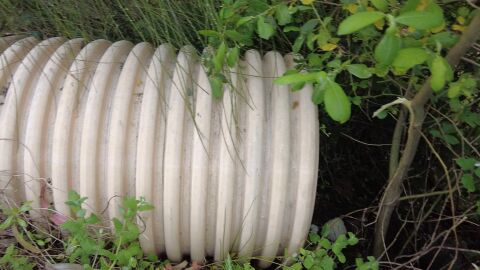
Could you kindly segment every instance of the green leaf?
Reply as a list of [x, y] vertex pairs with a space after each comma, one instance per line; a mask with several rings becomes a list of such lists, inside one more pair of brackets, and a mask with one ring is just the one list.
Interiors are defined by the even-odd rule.
[[316, 233], [312, 232], [310, 232], [308, 236], [309, 241], [314, 244], [318, 243], [320, 242], [322, 238]]
[[20, 218], [17, 218], [17, 223], [20, 227], [25, 228], [27, 227], [27, 222], [24, 220]]
[[375, 60], [376, 60], [380, 67], [386, 67], [392, 64], [395, 58], [401, 47], [401, 39], [393, 33], [390, 34], [386, 33], [376, 47], [374, 53]]
[[472, 174], [464, 174], [461, 179], [461, 182], [464, 188], [469, 192], [474, 192], [476, 189], [474, 179]]
[[122, 227], [123, 225], [118, 218], [113, 218], [112, 220], [115, 230], [116, 232], [117, 230], [117, 232], [122, 230]]
[[316, 80], [317, 80], [320, 75], [320, 72], [316, 72], [314, 73], [296, 73], [292, 74], [284, 75], [281, 77], [275, 79], [273, 83], [281, 85], [284, 84], [291, 84], [303, 82], [312, 82]]
[[342, 252], [347, 246], [348, 244], [346, 236], [343, 233], [341, 236], [340, 234], [332, 247], [332, 251], [337, 257], [341, 263], [345, 263], [346, 259]]
[[[262, 13], [271, 7], [270, 6], [265, 0], [257, 0], [255, 1], [248, 1], [248, 6], [247, 4], [248, 10], [248, 14], [258, 14]], [[242, 1], [235, 1], [238, 2], [244, 2]]]
[[359, 78], [364, 79], [369, 78], [373, 75], [372, 74], [367, 66], [363, 64], [351, 64], [347, 66], [347, 70], [353, 75]]
[[138, 207], [138, 212], [150, 211], [154, 209], [154, 206], [149, 204], [144, 204], [139, 206]]
[[351, 104], [349, 99], [340, 85], [333, 81], [328, 81], [326, 87], [325, 91], [324, 100], [325, 108], [329, 116], [334, 120], [340, 123], [344, 123], [350, 118], [351, 112]]
[[273, 25], [269, 22], [265, 20], [265, 17], [261, 16], [263, 17], [259, 17], [257, 21], [257, 32], [262, 39], [266, 39], [267, 40], [274, 35], [275, 31], [275, 29]]
[[322, 226], [321, 232], [321, 236], [325, 238], [329, 236], [327, 235], [329, 235], [331, 231], [330, 226], [329, 224], [324, 224], [326, 225]]
[[83, 218], [85, 217], [86, 211], [85, 209], [80, 209], [75, 213], [76, 215], [76, 217]]
[[351, 98], [351, 101], [354, 105], [359, 106], [360, 106], [362, 102], [362, 98], [359, 96], [355, 96]]
[[443, 11], [437, 4], [430, 0], [428, 6], [426, 10], [422, 11], [413, 10], [405, 12], [401, 14], [397, 17], [395, 19], [396, 22], [412, 27], [419, 30], [425, 30], [433, 28], [440, 26], [444, 23]]
[[312, 102], [317, 105], [321, 104], [324, 100], [325, 93], [325, 89], [324, 84], [317, 83], [314, 88], [313, 91], [312, 98]]
[[209, 79], [212, 91], [212, 93], [213, 97], [219, 99], [222, 97], [223, 93], [223, 80], [220, 76], [216, 75], [212, 76], [210, 76]]
[[304, 260], [303, 262], [303, 266], [304, 265], [306, 269], [308, 269], [312, 268], [314, 264], [314, 260], [312, 256], [311, 255], [307, 255]]
[[452, 83], [451, 83], [447, 92], [447, 96], [451, 99], [460, 96], [460, 95], [462, 88], [460, 83], [456, 82]]
[[421, 0], [407, 0], [405, 4], [403, 6], [400, 11], [400, 13], [406, 13], [404, 12], [415, 10], [416, 8], [419, 4]]
[[230, 254], [228, 254], [226, 259], [224, 263], [224, 270], [234, 270], [231, 257], [230, 258]]
[[310, 51], [314, 51], [315, 50], [314, 45], [314, 43], [316, 39], [316, 35], [312, 33], [310, 33], [307, 35], [307, 39], [306, 44], [308, 49], [309, 48]]
[[446, 32], [442, 32], [434, 34], [430, 36], [428, 41], [430, 45], [435, 46], [436, 46], [437, 42], [441, 44], [442, 48], [446, 48], [447, 49], [452, 47], [457, 43], [459, 39], [458, 35], [454, 33], [449, 31], [444, 31]]
[[249, 35], [239, 33], [238, 31], [232, 30], [226, 30], [225, 33], [225, 35], [234, 41], [240, 43], [247, 44], [251, 43], [251, 39]]
[[97, 215], [96, 215], [92, 213], [85, 221], [87, 224], [95, 224], [99, 222], [100, 220]]
[[243, 17], [238, 20], [236, 24], [236, 26], [237, 28], [251, 21], [256, 17], [252, 16], [246, 16], [248, 17]]
[[287, 26], [283, 28], [283, 32], [299, 32], [300, 30], [300, 28], [296, 26]]
[[447, 134], [442, 137], [442, 138], [445, 142], [451, 145], [458, 145], [460, 143], [456, 136]]
[[428, 57], [428, 53], [424, 49], [420, 48], [406, 48], [399, 50], [392, 64], [394, 68], [394, 70], [397, 75], [402, 75], [406, 73], [409, 69], [426, 61]]
[[239, 56], [240, 49], [237, 47], [235, 47], [231, 49], [227, 57], [227, 63], [229, 67], [233, 68], [236, 64], [238, 60]]
[[348, 241], [347, 239], [348, 245], [352, 246], [356, 245], [359, 241], [357, 237], [352, 232], [348, 232]]
[[299, 262], [298, 262], [294, 264], [289, 267], [288, 266], [284, 266], [284, 268], [282, 269], [287, 270], [301, 270], [303, 268], [301, 263]]
[[388, 6], [388, 2], [385, 0], [372, 0], [370, 1], [375, 8], [383, 12], [385, 12], [387, 10]]
[[217, 50], [217, 51], [213, 59], [214, 67], [214, 71], [218, 73], [219, 72], [222, 70], [225, 58], [227, 48], [225, 42], [222, 42]]
[[376, 11], [367, 11], [363, 12], [359, 12], [352, 15], [348, 17], [340, 23], [337, 34], [340, 35], [344, 35], [352, 33], [357, 31], [383, 18], [385, 15], [384, 13]]
[[0, 230], [5, 230], [10, 227], [13, 223], [14, 219], [14, 216], [8, 216], [8, 217], [0, 226]]
[[318, 20], [316, 19], [311, 19], [305, 23], [300, 29], [300, 31], [302, 34], [306, 34], [310, 33], [315, 29], [318, 24]]
[[215, 37], [219, 38], [221, 37], [220, 33], [217, 32], [212, 30], [199, 30], [198, 33], [204, 36], [209, 37]]
[[282, 26], [287, 24], [291, 22], [292, 17], [289, 11], [289, 9], [287, 5], [282, 3], [283, 4], [278, 5], [276, 9], [275, 10], [275, 17], [277, 20], [278, 24]]
[[325, 238], [321, 238], [319, 242], [318, 241], [319, 246], [325, 249], [331, 249], [332, 246], [329, 240]]
[[299, 52], [302, 47], [303, 44], [305, 40], [305, 36], [303, 35], [301, 35], [297, 37], [292, 47], [292, 51], [296, 53]]
[[476, 160], [472, 158], [460, 158], [456, 160], [457, 165], [463, 170], [466, 171], [473, 170], [475, 167]]
[[335, 265], [334, 259], [328, 256], [323, 256], [325, 257], [322, 257], [319, 263], [319, 267], [320, 266], [322, 270], [333, 270]]
[[431, 76], [430, 80], [430, 84], [432, 88], [435, 92], [437, 92], [444, 88], [446, 82], [448, 77], [449, 77], [448, 74], [451, 73], [451, 67], [442, 57], [438, 55], [436, 55], [433, 60], [430, 66]]

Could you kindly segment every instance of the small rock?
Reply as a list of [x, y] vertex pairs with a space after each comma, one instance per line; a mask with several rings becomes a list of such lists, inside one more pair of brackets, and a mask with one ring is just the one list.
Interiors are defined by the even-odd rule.
[[332, 242], [336, 240], [338, 236], [343, 234], [347, 234], [347, 230], [343, 221], [341, 218], [335, 218], [330, 220], [324, 225], [327, 225], [329, 229], [329, 233], [327, 237]]
[[84, 270], [83, 266], [82, 266], [78, 264], [63, 263], [59, 263], [57, 264], [50, 264], [46, 265], [46, 270]]

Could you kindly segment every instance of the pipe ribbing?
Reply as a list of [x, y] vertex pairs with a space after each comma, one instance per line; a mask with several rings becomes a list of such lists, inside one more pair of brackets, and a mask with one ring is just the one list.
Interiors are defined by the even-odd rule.
[[[127, 195], [144, 197], [156, 207], [153, 211], [142, 213], [140, 225], [146, 227], [140, 239], [142, 247], [146, 252], [166, 253], [169, 259], [179, 262], [186, 253], [199, 262], [209, 255], [220, 261], [231, 252], [245, 258], [255, 256], [270, 259], [286, 250], [292, 254], [303, 244], [313, 214], [318, 160], [318, 120], [316, 107], [311, 103], [312, 86], [307, 84], [301, 91], [291, 93], [288, 87], [274, 84], [272, 80], [294, 66], [293, 56], [270, 52], [263, 57], [256, 51], [248, 51], [236, 67], [224, 71], [230, 83], [225, 84], [223, 99], [214, 99], [206, 71], [192, 47], [183, 47], [176, 56], [171, 46], [163, 45], [155, 50], [148, 43], [132, 44], [126, 41], [112, 43], [101, 39], [85, 45], [81, 38], [68, 41], [56, 37], [39, 43], [33, 38], [19, 39], [1, 40], [0, 73], [0, 88], [7, 89], [5, 103], [0, 108], [0, 183], [6, 196], [16, 202], [31, 200], [36, 209], [48, 198], [43, 191], [52, 195], [52, 203], [58, 212], [70, 215], [65, 203], [68, 190], [75, 189], [88, 198], [88, 211], [104, 214], [107, 219], [118, 216], [119, 197]], [[265, 268], [269, 262], [260, 262]]]

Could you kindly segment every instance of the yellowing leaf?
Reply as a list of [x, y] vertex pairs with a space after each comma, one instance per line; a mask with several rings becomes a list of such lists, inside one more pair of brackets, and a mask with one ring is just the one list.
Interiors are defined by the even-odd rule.
[[358, 10], [358, 5], [353, 3], [349, 4], [348, 3], [345, 7], [345, 9], [349, 11], [349, 12], [353, 14], [357, 12]]
[[313, 4], [315, 0], [301, 0], [301, 3], [304, 5], [309, 5]]
[[439, 26], [431, 29], [432, 34], [433, 33], [438, 33], [445, 29], [445, 22], [444, 22]]
[[384, 19], [380, 19], [382, 20], [379, 20], [374, 23], [375, 27], [379, 30], [382, 30], [385, 24], [385, 20]]
[[421, 11], [417, 10], [409, 11], [401, 13], [395, 20], [398, 23], [413, 27], [420, 30], [424, 30], [434, 28], [440, 26], [444, 21], [443, 11], [441, 7], [440, 7], [434, 2], [430, 0], [428, 5], [426, 9]]
[[326, 44], [321, 45], [320, 48], [321, 49], [324, 51], [331, 51], [338, 47], [337, 44], [330, 43], [326, 43]]
[[465, 26], [457, 25], [459, 24], [455, 24], [452, 26], [452, 30], [458, 31], [463, 33], [465, 31], [466, 27]]
[[417, 7], [414, 9], [418, 11], [423, 11], [427, 8], [429, 1], [430, 0], [421, 0]]
[[460, 16], [456, 18], [457, 22], [462, 25], [466, 24], [465, 23], [465, 18], [462, 16]]

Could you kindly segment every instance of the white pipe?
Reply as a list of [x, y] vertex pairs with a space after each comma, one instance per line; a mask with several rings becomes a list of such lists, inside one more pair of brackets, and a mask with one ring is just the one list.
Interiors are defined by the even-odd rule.
[[134, 45], [126, 41], [112, 43], [101, 39], [85, 45], [81, 39], [66, 41], [57, 37], [38, 43], [33, 37], [17, 41], [1, 40], [0, 44], [7, 44], [0, 56], [0, 89], [8, 89], [0, 117], [0, 184], [7, 198], [17, 203], [30, 199], [37, 209], [52, 201], [57, 212], [71, 215], [65, 203], [69, 189], [77, 190], [87, 198], [88, 211], [102, 214], [106, 218], [118, 217], [119, 197], [126, 195], [144, 197], [156, 207], [153, 211], [140, 214], [138, 223], [144, 230], [140, 238], [141, 247], [148, 253], [166, 253], [170, 260], [179, 261], [189, 253], [192, 260], [201, 261], [210, 256], [221, 261], [231, 252], [243, 259], [261, 257], [260, 266], [267, 267], [275, 256], [295, 252], [303, 245], [312, 217], [315, 195], [319, 148], [319, 127], [316, 106], [310, 101], [312, 86], [307, 84], [300, 92], [290, 92], [289, 87], [274, 84], [272, 80], [294, 66], [293, 56], [270, 52], [263, 57], [255, 50], [248, 51], [235, 68], [224, 70], [229, 83], [224, 84], [222, 100], [213, 98], [207, 72], [192, 47], [183, 47], [176, 57], [171, 46], [163, 45], [156, 50], [146, 43]]
[[108, 185], [105, 179], [106, 138], [108, 134], [108, 125], [110, 109], [111, 97], [116, 86], [123, 64], [126, 59], [128, 54], [132, 47], [132, 43], [125, 41], [118, 41], [110, 46], [101, 58], [98, 64], [88, 92], [88, 97], [86, 101], [81, 140], [79, 164], [79, 173], [78, 180], [80, 184], [80, 195], [89, 198], [88, 203], [93, 211], [98, 212], [102, 211], [107, 206], [108, 198], [106, 194]]
[[45, 64], [50, 58], [52, 54], [65, 40], [61, 38], [51, 38], [40, 43], [33, 48], [25, 57], [17, 68], [9, 85], [1, 86], [8, 88], [7, 94], [0, 118], [0, 178], [1, 187], [7, 196], [17, 203], [25, 199], [25, 187], [23, 179], [24, 171], [23, 167], [24, 161], [26, 125], [26, 121], [30, 110], [30, 102], [33, 97], [33, 91]]
[[63, 82], [71, 64], [81, 48], [83, 41], [82, 39], [74, 39], [65, 43], [56, 50], [42, 70], [40, 77], [36, 84], [31, 102], [25, 131], [24, 152], [24, 165], [26, 200], [32, 201], [32, 208], [38, 208], [41, 206], [40, 201], [47, 198], [41, 192], [43, 185], [46, 189], [47, 183], [46, 176], [51, 167], [51, 133], [53, 130], [56, 101], [55, 101], [63, 87]]
[[82, 131], [80, 123], [83, 123], [83, 119], [85, 106], [85, 101], [91, 81], [100, 58], [111, 43], [105, 40], [97, 40], [86, 45], [78, 55], [71, 66], [64, 83], [63, 92], [58, 102], [58, 106], [55, 123], [52, 144], [52, 185], [53, 201], [57, 211], [61, 213], [69, 213], [69, 207], [65, 203], [68, 199], [68, 191], [72, 189], [79, 190], [79, 185], [78, 181], [73, 181], [79, 172], [78, 164], [80, 137]]
[[[163, 174], [162, 167], [155, 164], [163, 164], [163, 158], [166, 120], [164, 116], [166, 108], [165, 101], [168, 96], [166, 92], [170, 89], [169, 80], [171, 74], [168, 73], [174, 63], [174, 51], [169, 45], [162, 45], [155, 52], [149, 66], [145, 84], [139, 126], [138, 145], [137, 149], [136, 192], [137, 197], [143, 196], [149, 202], [161, 206], [163, 202], [160, 194], [163, 190]], [[159, 253], [164, 252], [163, 213], [163, 207], [157, 207], [155, 211], [151, 211], [142, 213], [142, 219], [146, 224], [145, 231], [140, 239], [143, 247], [146, 252], [152, 252]], [[163, 93], [158, 89], [166, 89]]]
[[[1, 49], [0, 49], [3, 53], [0, 52], [0, 85], [5, 87], [0, 88], [0, 114], [3, 107], [5, 100], [5, 95], [7, 91], [6, 86], [10, 84], [10, 80], [11, 80], [17, 68], [26, 55], [39, 41], [33, 37], [28, 37], [15, 42], [11, 46]], [[7, 46], [11, 44], [6, 41], [0, 41], [0, 44]]]

